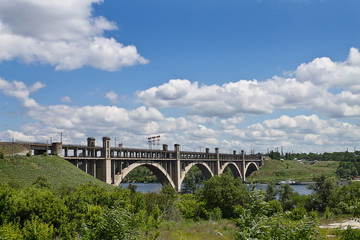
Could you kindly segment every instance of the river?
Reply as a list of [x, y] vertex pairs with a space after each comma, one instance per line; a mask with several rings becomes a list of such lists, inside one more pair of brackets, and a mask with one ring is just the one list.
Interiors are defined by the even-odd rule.
[[[129, 184], [136, 185], [137, 187], [137, 191], [144, 193], [149, 192], [153, 192], [160, 191], [161, 189], [161, 184], [159, 183], [121, 183], [120, 186], [124, 187], [122, 188], [127, 188]], [[302, 184], [300, 185], [291, 185], [292, 188], [301, 195], [309, 195], [312, 191], [306, 188], [307, 184]], [[262, 189], [265, 191], [267, 184], [259, 184], [255, 187], [257, 187], [257, 189]]]

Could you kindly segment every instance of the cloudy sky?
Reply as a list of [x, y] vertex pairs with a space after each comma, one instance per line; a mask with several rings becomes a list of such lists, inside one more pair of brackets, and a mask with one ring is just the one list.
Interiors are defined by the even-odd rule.
[[185, 0], [174, 1], [160, 0], [46, 0], [1, 0], [0, 8], [0, 140], [5, 141], [17, 140], [28, 141], [59, 141], [62, 131], [64, 143], [85, 144], [87, 137], [96, 137], [99, 145], [103, 136], [108, 136], [129, 147], [147, 147], [147, 137], [161, 135], [161, 144], [180, 143], [183, 150], [204, 151], [204, 147], [219, 147], [221, 152], [245, 149], [263, 153], [278, 147], [290, 152], [328, 152], [360, 149], [360, 19], [359, 14], [360, 0], [199, 0], [195, 1]]

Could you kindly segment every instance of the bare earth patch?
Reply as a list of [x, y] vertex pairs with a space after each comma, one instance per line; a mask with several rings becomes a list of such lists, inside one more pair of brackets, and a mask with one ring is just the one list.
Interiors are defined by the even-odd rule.
[[326, 225], [319, 226], [319, 228], [334, 228], [345, 229], [349, 226], [354, 229], [360, 229], [360, 219], [356, 218], [354, 219], [345, 220], [340, 223], [333, 223]]

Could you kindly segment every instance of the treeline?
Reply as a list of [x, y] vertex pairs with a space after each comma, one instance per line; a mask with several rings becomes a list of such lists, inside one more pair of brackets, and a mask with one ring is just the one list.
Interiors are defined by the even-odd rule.
[[[130, 185], [128, 189], [115, 188], [107, 189], [92, 184], [88, 184], [78, 187], [64, 187], [60, 189], [55, 189], [47, 182], [46, 178], [41, 177], [29, 188], [24, 188], [15, 184], [9, 185], [0, 185], [0, 239], [156, 239], [160, 236], [159, 228], [164, 221], [201, 221], [205, 220], [218, 221], [223, 218], [232, 219], [237, 226], [237, 230], [234, 234], [235, 239], [313, 239], [318, 235], [317, 220], [317, 213], [328, 215], [351, 214], [355, 217], [360, 217], [360, 183], [352, 183], [339, 187], [334, 178], [329, 178], [323, 175], [314, 179], [315, 183], [310, 187], [314, 192], [308, 196], [300, 195], [292, 189], [290, 185], [283, 185], [277, 189], [274, 184], [269, 184], [265, 192], [250, 188], [243, 184], [240, 179], [235, 179], [228, 174], [222, 174], [205, 181], [203, 187], [197, 190], [192, 194], [177, 194], [173, 188], [165, 185], [160, 192], [142, 193], [136, 192], [136, 186]], [[359, 233], [355, 231], [350, 234], [360, 237]]]
[[292, 153], [286, 152], [283, 156], [278, 152], [271, 151], [268, 155], [270, 158], [280, 160], [280, 159], [289, 160], [293, 160], [298, 159], [296, 160], [317, 161], [360, 161], [360, 151], [351, 152], [345, 151], [346, 152], [320, 153], [321, 154], [315, 153]]

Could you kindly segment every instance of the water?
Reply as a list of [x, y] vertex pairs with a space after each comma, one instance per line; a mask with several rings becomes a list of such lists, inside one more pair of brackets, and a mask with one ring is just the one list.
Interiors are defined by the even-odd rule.
[[[128, 184], [136, 185], [137, 187], [137, 191], [144, 193], [160, 191], [162, 187], [161, 188], [161, 183], [121, 183], [120, 186], [124, 187], [122, 188], [126, 188], [130, 185]], [[301, 195], [309, 195], [312, 191], [306, 188], [307, 184], [302, 184], [300, 185], [291, 185], [295, 192], [297, 192]], [[263, 189], [265, 192], [267, 184], [259, 184], [255, 187], [258, 189]], [[275, 186], [278, 187], [280, 186]]]

